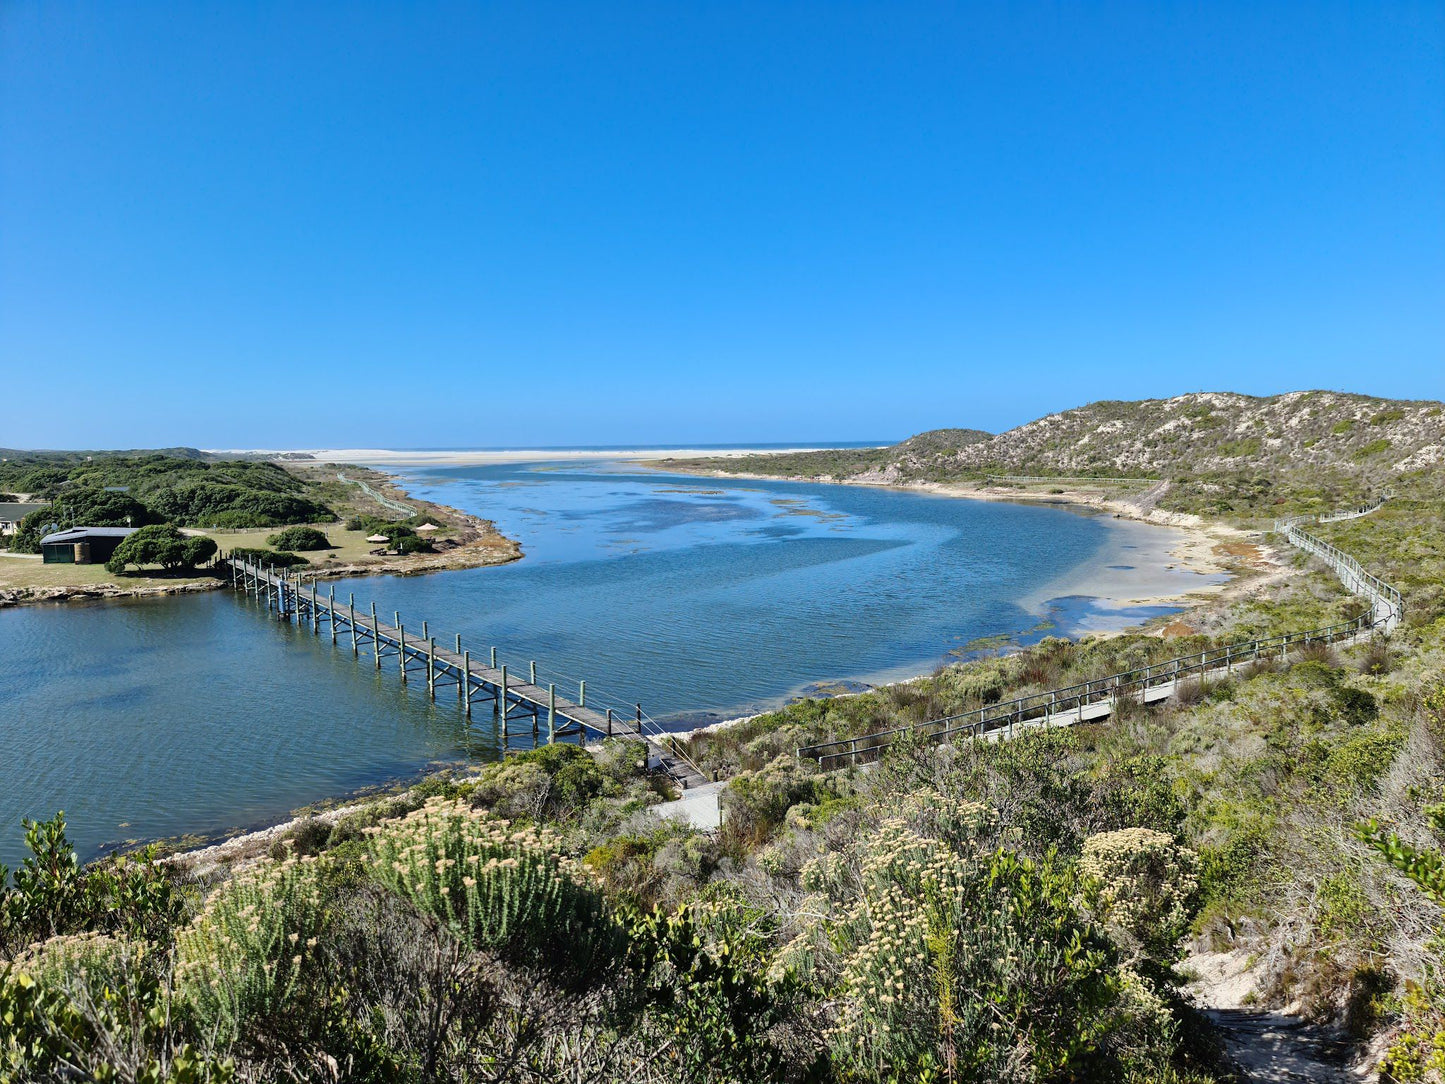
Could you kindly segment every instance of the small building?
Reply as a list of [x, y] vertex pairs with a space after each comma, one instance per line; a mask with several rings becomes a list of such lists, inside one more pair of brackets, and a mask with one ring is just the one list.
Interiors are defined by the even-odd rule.
[[44, 563], [105, 564], [126, 537], [139, 528], [119, 527], [74, 527], [43, 537], [40, 544]]
[[26, 503], [4, 502], [0, 504], [0, 535], [9, 536], [15, 534], [21, 521], [29, 514], [48, 507], [47, 503]]

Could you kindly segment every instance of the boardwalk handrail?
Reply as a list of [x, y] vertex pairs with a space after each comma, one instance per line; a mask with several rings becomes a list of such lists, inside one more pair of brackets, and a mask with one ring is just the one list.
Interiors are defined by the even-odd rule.
[[940, 718], [801, 747], [796, 756], [815, 760], [824, 769], [841, 761], [856, 763], [860, 756], [877, 755], [900, 736], [914, 734], [942, 741], [957, 736], [981, 737], [1004, 730], [1010, 737], [1018, 727], [1046, 725], [1061, 712], [1082, 719], [1087, 705], [1114, 701], [1123, 694], [1147, 697], [1149, 689], [1168, 684], [1174, 690], [1183, 677], [1233, 671], [1234, 666], [1270, 657], [1283, 658], [1293, 648], [1340, 642], [1377, 629], [1388, 635], [1402, 620], [1405, 606], [1398, 590], [1363, 569], [1355, 558], [1303, 530], [1302, 522], [1334, 522], [1362, 517], [1375, 511], [1387, 500], [1384, 496], [1371, 505], [1323, 517], [1298, 517], [1276, 521], [1275, 528], [1293, 545], [1324, 560], [1336, 572], [1345, 588], [1368, 599], [1371, 608], [1349, 620], [1310, 630], [1230, 644], [1060, 688], [1039, 692]]
[[416, 514], [416, 509], [412, 507], [385, 496], [375, 490], [363, 480], [350, 478], [338, 471], [337, 476], [341, 482], [359, 486], [365, 493], [387, 509], [408, 517]]

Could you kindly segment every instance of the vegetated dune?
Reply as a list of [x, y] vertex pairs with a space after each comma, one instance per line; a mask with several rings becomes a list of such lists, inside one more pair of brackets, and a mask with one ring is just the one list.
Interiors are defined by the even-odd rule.
[[1248, 510], [1315, 491], [1325, 504], [1422, 474], [1445, 463], [1445, 410], [1440, 402], [1395, 400], [1331, 391], [1301, 391], [1263, 398], [1224, 392], [1202, 392], [1142, 401], [1102, 401], [1052, 414], [993, 436], [974, 429], [931, 430], [888, 448], [798, 453], [731, 461], [696, 461], [712, 469], [886, 483], [976, 481], [989, 474], [1110, 476], [1167, 479], [1175, 484], [1163, 507], [1219, 514]]

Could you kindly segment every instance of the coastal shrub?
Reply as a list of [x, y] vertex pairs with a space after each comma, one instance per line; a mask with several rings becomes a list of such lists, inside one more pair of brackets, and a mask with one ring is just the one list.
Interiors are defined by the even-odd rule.
[[484, 767], [478, 774], [473, 792], [478, 802], [491, 807], [504, 816], [536, 820], [549, 819], [567, 819], [575, 815], [606, 788], [608, 781], [590, 752], [580, 747], [559, 742], [538, 747]]
[[[104, 982], [69, 982], [69, 993], [15, 967], [0, 971], [0, 1078], [10, 1084], [50, 1084], [64, 1080], [107, 1082], [135, 1081], [139, 1084], [227, 1084], [235, 1075], [229, 1060], [219, 1060], [185, 1042], [171, 1025], [165, 981], [149, 967], [132, 966], [110, 974]], [[71, 961], [81, 967], [83, 956]], [[107, 951], [108, 967], [113, 958]]]
[[261, 548], [238, 547], [228, 551], [231, 557], [259, 564], [264, 568], [288, 568], [309, 565], [308, 559], [297, 553], [285, 551], [278, 551]]
[[1136, 755], [1117, 763], [1111, 762], [1104, 765], [1093, 781], [1094, 796], [1093, 803], [1098, 812], [1097, 820], [1099, 828], [1116, 829], [1130, 827], [1143, 827], [1175, 835], [1182, 829], [1187, 810], [1170, 778], [1168, 759], [1155, 755]]
[[448, 929], [469, 951], [490, 950], [510, 961], [539, 967], [567, 983], [588, 984], [621, 947], [618, 929], [606, 911], [601, 894], [580, 864], [560, 854], [558, 838], [546, 831], [514, 827], [458, 801], [433, 799], [406, 817], [370, 828], [367, 868], [375, 880]]
[[294, 1006], [315, 970], [327, 917], [318, 859], [291, 857], [279, 862], [264, 861], [241, 871], [210, 895], [199, 914], [177, 936], [175, 974], [178, 1000], [202, 1030], [215, 1033], [223, 1044], [237, 1039], [254, 1021], [273, 1018]]
[[832, 852], [813, 860], [803, 871], [802, 886], [812, 893], [797, 909], [802, 931], [780, 952], [773, 973], [793, 974], [819, 991], [833, 1013], [825, 1035], [834, 1064], [844, 1079], [867, 1081], [1091, 1078], [1086, 1066], [1118, 1020], [1121, 987], [1107, 942], [1077, 914], [1073, 902], [1079, 886], [1066, 869], [1048, 860], [1037, 863], [992, 848], [992, 816], [984, 806], [923, 794], [920, 804], [933, 805], [953, 827], [954, 841], [946, 842], [919, 831], [903, 817], [887, 817], [856, 844], [856, 862]]
[[23, 821], [28, 855], [14, 874], [14, 886], [7, 884], [8, 870], [0, 863], [0, 954], [13, 955], [30, 943], [57, 936], [95, 931], [164, 943], [187, 907], [186, 896], [170, 868], [156, 861], [154, 848], [81, 867], [66, 834], [64, 812], [47, 821]]
[[1361, 726], [1374, 721], [1378, 717], [1379, 711], [1378, 703], [1373, 695], [1365, 690], [1344, 686], [1332, 690], [1332, 698], [1335, 709], [1340, 718], [1350, 726]]
[[307, 526], [292, 526], [267, 538], [267, 545], [277, 550], [292, 551], [312, 551], [332, 548], [329, 539], [325, 533], [315, 528]]
[[165, 517], [127, 493], [107, 491], [103, 489], [66, 487], [56, 498], [51, 510], [54, 521], [63, 527], [78, 526], [140, 527], [163, 522]]
[[1193, 914], [1192, 904], [1198, 885], [1198, 859], [1194, 852], [1177, 844], [1171, 836], [1145, 828], [1128, 828], [1091, 836], [1085, 841], [1078, 869], [1087, 882], [1085, 896], [1097, 920], [1126, 952], [1172, 963]]
[[644, 975], [646, 1033], [654, 1034], [669, 1050], [665, 1063], [673, 1068], [667, 1079], [691, 1082], [758, 1082], [788, 1078], [820, 1079], [819, 1066], [802, 1050], [784, 1051], [771, 1039], [770, 1030], [785, 1018], [785, 1007], [778, 995], [784, 992], [766, 981], [761, 971], [749, 965], [756, 959], [746, 930], [722, 915], [727, 906], [716, 907], [703, 903], [698, 907], [684, 906], [670, 914], [660, 910], [626, 915], [626, 933], [634, 960], [633, 967]]
[[149, 496], [148, 501], [156, 513], [167, 521], [189, 526], [238, 527], [263, 527], [334, 520], [335, 514], [324, 505], [295, 493], [263, 490], [229, 482], [194, 481], [163, 489]]
[[792, 756], [781, 755], [757, 771], [739, 773], [731, 778], [719, 797], [724, 825], [730, 835], [751, 845], [761, 844], [782, 824], [789, 808], [800, 803], [818, 803], [832, 793], [828, 779], [818, 773], [812, 762], [802, 763]]
[[421, 552], [434, 552], [434, 547], [430, 541], [414, 534], [397, 537], [392, 544], [398, 553], [404, 555]]
[[78, 934], [61, 934], [31, 945], [14, 957], [13, 967], [16, 972], [27, 974], [49, 988], [65, 992], [74, 999], [100, 999], [107, 988], [120, 989], [125, 985], [130, 967], [146, 952], [145, 942], [134, 942], [96, 931]]

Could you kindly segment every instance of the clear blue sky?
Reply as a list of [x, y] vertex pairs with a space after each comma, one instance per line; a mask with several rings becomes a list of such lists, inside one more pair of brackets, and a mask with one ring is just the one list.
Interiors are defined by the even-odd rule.
[[657, 3], [123, 3], [2, 0], [0, 17], [0, 445], [257, 447], [498, 445], [891, 438], [946, 424], [1000, 429], [1084, 401], [1224, 388], [1262, 394], [1315, 385], [1404, 397], [1445, 397], [1445, 3]]

